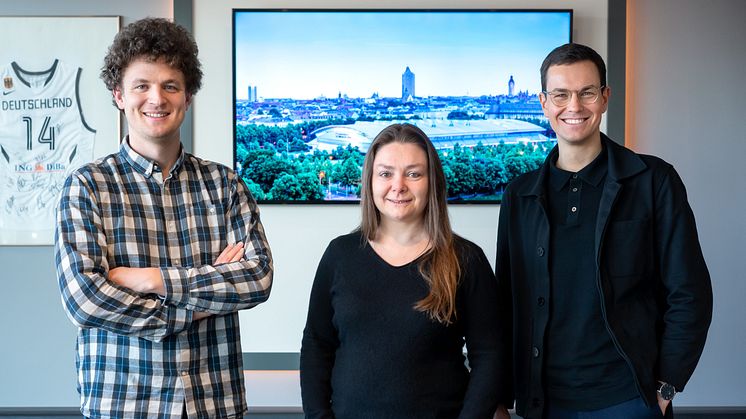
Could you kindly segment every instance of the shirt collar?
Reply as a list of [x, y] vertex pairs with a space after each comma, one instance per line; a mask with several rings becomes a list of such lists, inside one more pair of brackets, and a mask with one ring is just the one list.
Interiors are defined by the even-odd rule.
[[[602, 150], [594, 160], [578, 172], [577, 175], [580, 179], [589, 184], [597, 187], [606, 175], [608, 168], [608, 163], [606, 146], [602, 143]], [[556, 164], [558, 153], [550, 161], [549, 179], [551, 187], [558, 192], [567, 184], [569, 180], [575, 173], [558, 168]]]
[[[157, 163], [150, 160], [142, 156], [129, 146], [129, 137], [125, 136], [120, 145], [120, 154], [134, 169], [136, 171], [147, 177], [151, 177], [153, 173], [160, 172], [161, 170]], [[183, 147], [181, 147], [179, 156], [170, 171], [170, 175], [176, 175], [181, 167], [185, 158], [185, 153]]]

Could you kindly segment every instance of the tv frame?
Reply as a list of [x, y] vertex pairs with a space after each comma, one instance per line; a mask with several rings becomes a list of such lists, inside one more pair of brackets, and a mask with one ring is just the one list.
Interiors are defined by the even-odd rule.
[[[232, 46], [232, 103], [233, 165], [234, 170], [241, 174], [237, 159], [238, 103], [237, 90], [237, 32], [236, 19], [238, 14], [245, 13], [379, 13], [383, 14], [388, 13], [508, 13], [549, 13], [566, 14], [569, 20], [567, 42], [572, 42], [573, 37], [574, 11], [566, 8], [558, 9], [539, 8], [517, 9], [484, 8], [464, 9], [432, 9], [426, 8], [390, 9], [373, 9], [323, 8], [319, 9], [299, 8], [233, 8], [232, 13], [232, 26], [231, 30]], [[257, 201], [262, 204], [291, 204], [295, 205], [314, 204], [327, 204], [355, 205], [359, 204], [359, 199], [307, 199], [303, 200], [291, 199], [265, 199], [261, 196], [257, 196]], [[501, 198], [487, 199], [449, 199], [448, 204], [497, 204], [501, 203]], [[546, 132], [550, 140], [554, 140], [552, 131], [546, 123]], [[538, 74], [540, 62], [536, 62], [536, 73]], [[544, 157], [552, 149], [550, 147], [545, 150]], [[473, 149], [473, 144], [465, 148]], [[389, 123], [406, 121], [397, 120]], [[507, 182], [501, 184], [503, 189]], [[382, 123], [381, 129], [387, 125]], [[444, 96], [453, 98], [459, 96]], [[323, 182], [320, 177], [319, 182]]]

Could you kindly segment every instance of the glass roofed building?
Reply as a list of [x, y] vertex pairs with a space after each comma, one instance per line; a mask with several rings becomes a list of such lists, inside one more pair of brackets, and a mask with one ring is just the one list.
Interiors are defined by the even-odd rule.
[[511, 119], [463, 120], [423, 120], [393, 121], [359, 121], [350, 125], [333, 125], [322, 127], [311, 133], [308, 145], [314, 149], [331, 151], [340, 146], [344, 147], [348, 145], [358, 148], [361, 152], [366, 153], [375, 136], [385, 127], [395, 122], [407, 122], [416, 125], [425, 132], [433, 143], [436, 149], [451, 149], [457, 144], [467, 147], [472, 147], [478, 144], [488, 145], [542, 142], [549, 140], [545, 133], [546, 129], [526, 121]]

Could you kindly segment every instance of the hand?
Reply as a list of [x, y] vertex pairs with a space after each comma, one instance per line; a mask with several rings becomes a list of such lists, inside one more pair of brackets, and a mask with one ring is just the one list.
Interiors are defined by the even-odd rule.
[[663, 416], [665, 416], [665, 413], [671, 401], [663, 399], [660, 393], [656, 392], [657, 399], [658, 405], [661, 410]]
[[202, 312], [194, 311], [193, 314], [192, 321], [195, 321], [203, 319], [208, 317], [212, 315], [211, 313], [207, 312]]
[[[140, 293], [156, 293], [161, 295], [165, 295], [165, 289], [162, 277], [158, 268], [140, 268], [118, 267], [109, 271], [109, 280], [114, 283]], [[192, 319], [194, 321], [203, 319], [212, 315], [211, 313], [194, 311]]]
[[112, 282], [120, 286], [128, 288], [136, 292], [145, 294], [154, 293], [161, 295], [165, 295], [165, 289], [162, 277], [159, 268], [140, 268], [118, 267], [110, 270], [108, 274], [108, 279]]
[[495, 413], [494, 414], [493, 419], [510, 419], [510, 415], [506, 407], [502, 405], [499, 405]]
[[239, 242], [234, 244], [229, 244], [221, 253], [216, 260], [214, 264], [216, 265], [226, 263], [234, 262], [242, 260], [244, 255], [244, 247], [243, 242]]

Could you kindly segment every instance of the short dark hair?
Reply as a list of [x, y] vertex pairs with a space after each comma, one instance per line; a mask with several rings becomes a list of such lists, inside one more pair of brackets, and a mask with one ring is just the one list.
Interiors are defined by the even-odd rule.
[[188, 94], [193, 95], [201, 88], [202, 73], [201, 64], [198, 58], [198, 47], [192, 35], [182, 26], [163, 18], [145, 18], [132, 23], [124, 27], [115, 37], [104, 59], [104, 63], [100, 75], [107, 88], [111, 91], [121, 87], [124, 71], [136, 59], [144, 58], [149, 61], [163, 60], [168, 65], [178, 70], [183, 74], [185, 81], [185, 89]]
[[546, 91], [546, 79], [548, 70], [551, 66], [571, 64], [582, 61], [591, 61], [596, 67], [598, 71], [600, 79], [601, 87], [607, 87], [606, 72], [606, 66], [601, 56], [593, 49], [585, 45], [574, 43], [569, 43], [560, 46], [551, 51], [544, 60], [541, 66], [541, 83], [542, 91]]

